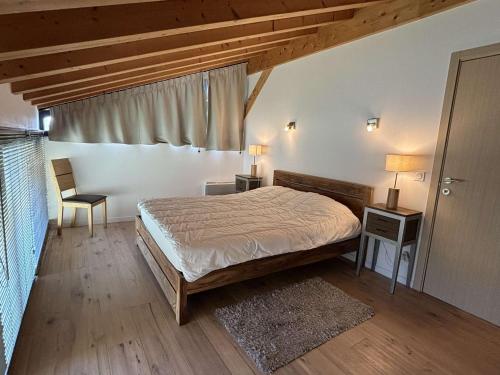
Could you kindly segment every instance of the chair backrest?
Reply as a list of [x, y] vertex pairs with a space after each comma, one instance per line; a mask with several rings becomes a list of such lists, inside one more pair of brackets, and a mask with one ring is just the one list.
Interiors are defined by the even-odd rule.
[[73, 189], [76, 195], [76, 187], [74, 179], [71, 165], [69, 159], [65, 158], [63, 159], [57, 159], [51, 160], [52, 167], [54, 176], [54, 181], [56, 189], [58, 192], [59, 198], [62, 198], [62, 193], [69, 190]]

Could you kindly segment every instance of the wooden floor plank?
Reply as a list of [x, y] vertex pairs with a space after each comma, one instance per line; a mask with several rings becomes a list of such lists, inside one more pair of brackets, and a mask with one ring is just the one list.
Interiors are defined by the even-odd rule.
[[[326, 356], [317, 348], [311, 351], [290, 364], [289, 367], [291, 368], [296, 367], [298, 373], [307, 374], [329, 375], [333, 373], [334, 374], [342, 374], [343, 372], [341, 368], [339, 367]], [[280, 371], [277, 371], [277, 374], [280, 374]]]
[[356, 298], [374, 307], [376, 314], [374, 318], [331, 340], [277, 371], [277, 375], [316, 374], [418, 374], [422, 373], [457, 374], [497, 374], [500, 367], [500, 328], [494, 326], [433, 298], [399, 286], [394, 296], [387, 293], [389, 280], [368, 270], [357, 279], [351, 266], [339, 260], [328, 261], [190, 296], [191, 321], [180, 328], [135, 243], [134, 223], [113, 223], [106, 229], [97, 225], [94, 238], [88, 237], [87, 227], [64, 228], [62, 238], [50, 233], [38, 278], [33, 287], [9, 374], [189, 374], [259, 374], [257, 368], [213, 315], [214, 309], [271, 289], [311, 277], [319, 276]]
[[175, 351], [176, 347], [171, 337], [168, 333], [165, 335], [160, 326], [152, 310], [151, 303], [131, 308], [134, 319], [144, 350], [150, 369], [153, 374], [177, 374], [182, 373], [193, 374], [189, 365], [179, 353]]
[[118, 309], [101, 314], [100, 318], [106, 327], [104, 340], [110, 367], [113, 374], [150, 374], [151, 372], [146, 356], [143, 345], [140, 339], [140, 335], [134, 321], [132, 312], [128, 309]]

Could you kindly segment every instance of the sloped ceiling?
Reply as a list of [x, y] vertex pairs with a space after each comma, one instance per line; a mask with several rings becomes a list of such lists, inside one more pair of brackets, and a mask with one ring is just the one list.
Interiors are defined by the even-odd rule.
[[10, 82], [13, 93], [24, 95], [23, 99], [42, 108], [122, 89], [243, 62], [248, 62], [248, 74], [254, 73], [321, 50], [334, 47], [466, 3], [471, 0], [182, 0], [149, 1], [132, 0], [2, 0], [0, 11], [0, 83]]

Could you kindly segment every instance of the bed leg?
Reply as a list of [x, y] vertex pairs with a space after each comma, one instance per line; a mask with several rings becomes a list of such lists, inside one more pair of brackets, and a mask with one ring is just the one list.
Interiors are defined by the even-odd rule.
[[188, 322], [187, 310], [187, 296], [186, 283], [183, 277], [179, 277], [177, 281], [176, 301], [175, 310], [176, 319], [178, 324], [182, 325]]

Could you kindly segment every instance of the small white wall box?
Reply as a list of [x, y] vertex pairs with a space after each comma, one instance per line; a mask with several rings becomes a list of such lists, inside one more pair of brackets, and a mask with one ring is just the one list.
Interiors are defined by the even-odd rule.
[[235, 193], [236, 189], [234, 180], [229, 182], [205, 182], [204, 188], [204, 192], [203, 192], [205, 196], [212, 195], [222, 195], [231, 194]]

